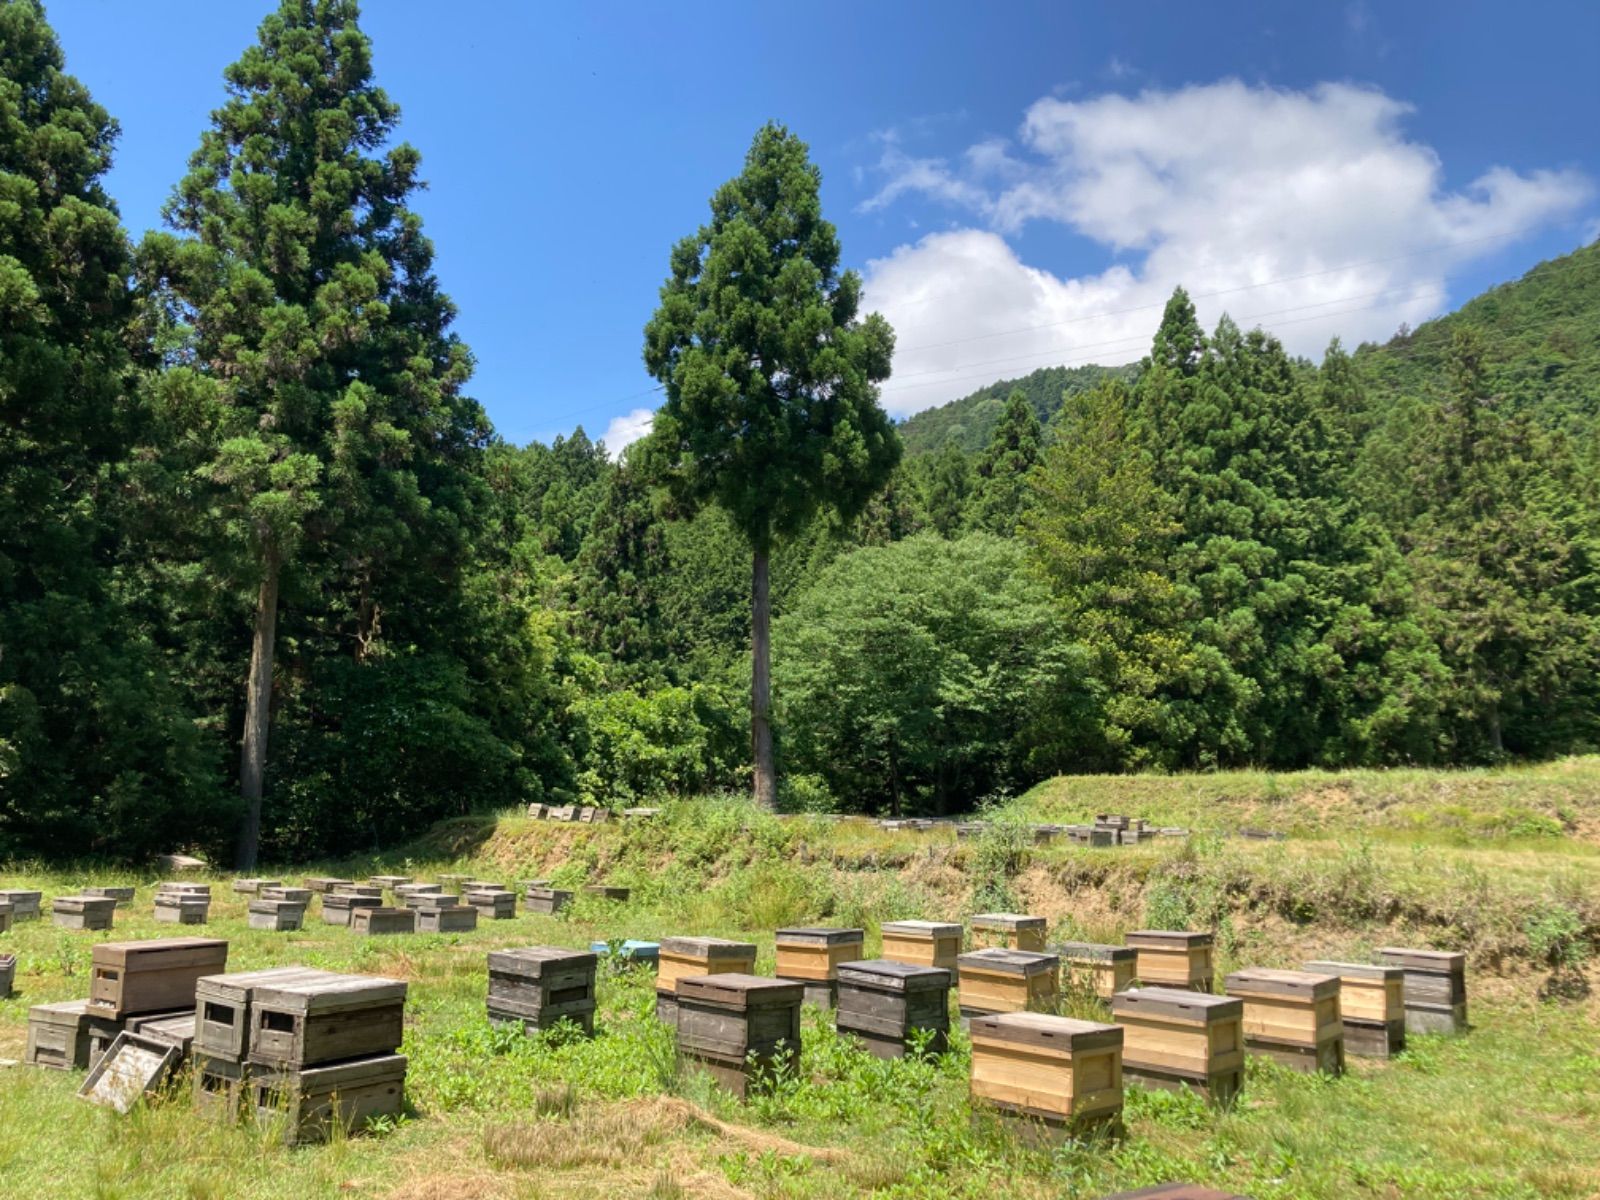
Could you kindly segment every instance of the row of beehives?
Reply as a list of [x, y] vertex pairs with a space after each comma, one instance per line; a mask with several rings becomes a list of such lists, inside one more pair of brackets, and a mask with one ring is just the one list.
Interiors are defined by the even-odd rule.
[[244, 1115], [283, 1121], [287, 1141], [313, 1140], [325, 1136], [334, 1123], [353, 1128], [374, 1117], [400, 1115], [407, 1062], [399, 1053], [407, 985], [401, 981], [293, 967], [226, 975], [227, 942], [217, 939], [185, 937], [97, 945], [93, 948], [89, 998], [30, 1008], [26, 1062], [37, 1067], [88, 1070], [79, 1095], [122, 1111], [176, 1079], [180, 1068], [190, 1062], [196, 1108], [232, 1118]]
[[[607, 823], [614, 815], [612, 810], [603, 807], [571, 805], [559, 806], [540, 803], [529, 804], [527, 814], [531, 819], [592, 824]], [[620, 810], [621, 817], [625, 819], [645, 819], [659, 815], [660, 809], [652, 807], [631, 807]]]
[[[1157, 827], [1143, 819], [1119, 814], [1098, 814], [1091, 824], [1035, 824], [1029, 827], [1035, 845], [1048, 844], [1062, 838], [1075, 845], [1100, 847], [1135, 845], [1162, 837], [1187, 837], [1189, 830], [1179, 827]], [[986, 821], [958, 822], [955, 827], [957, 840], [967, 840], [980, 836], [991, 827]], [[932, 822], [882, 822], [887, 827], [931, 828]]]

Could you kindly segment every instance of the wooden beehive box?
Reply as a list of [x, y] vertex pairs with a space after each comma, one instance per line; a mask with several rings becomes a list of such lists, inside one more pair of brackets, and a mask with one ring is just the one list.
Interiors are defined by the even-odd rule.
[[29, 1009], [25, 1062], [31, 1066], [61, 1070], [87, 1069], [90, 1050], [90, 1031], [86, 999], [37, 1005]]
[[168, 1044], [179, 1050], [179, 1065], [189, 1058], [196, 1032], [196, 1013], [190, 1009], [170, 1014], [156, 1014], [128, 1018], [124, 1029], [152, 1041]]
[[861, 928], [793, 927], [775, 931], [776, 959], [775, 975], [779, 978], [798, 981], [804, 985], [804, 1001], [825, 1008], [836, 1005], [836, 974], [839, 963], [861, 960], [864, 956], [865, 932]]
[[1464, 953], [1394, 947], [1384, 947], [1379, 950], [1380, 961], [1385, 965], [1400, 967], [1404, 973], [1404, 1000], [1407, 1032], [1417, 1034], [1464, 1032], [1467, 1028], [1467, 998], [1465, 984], [1465, 957]]
[[1114, 1020], [1125, 1029], [1123, 1064], [1128, 1078], [1166, 1089], [1191, 1088], [1214, 1102], [1228, 1103], [1242, 1090], [1244, 1065], [1244, 1001], [1233, 996], [1216, 996], [1187, 989], [1146, 987], [1120, 993], [1111, 1002]]
[[222, 939], [181, 937], [101, 944], [92, 949], [89, 1011], [92, 1016], [120, 1020], [134, 1014], [164, 1012], [194, 1007], [197, 980], [225, 969], [229, 944]]
[[354, 880], [336, 877], [306, 877], [303, 882], [306, 889], [316, 894], [326, 894], [332, 892], [341, 887], [354, 886]]
[[417, 927], [415, 911], [404, 907], [364, 907], [351, 909], [350, 926], [353, 932], [360, 935], [413, 934]]
[[469, 905], [459, 904], [438, 904], [432, 905], [420, 904], [413, 907], [415, 913], [418, 933], [443, 933], [468, 932], [476, 929], [480, 910]]
[[197, 1112], [229, 1121], [236, 1120], [240, 1114], [250, 1071], [249, 1064], [242, 1060], [213, 1056], [196, 1049], [193, 1054], [192, 1068], [194, 1105]]
[[392, 1054], [401, 1045], [407, 985], [402, 981], [366, 976], [334, 976], [322, 979], [281, 981], [256, 987], [251, 1002], [250, 1062], [272, 1068], [299, 1069], [365, 1056]]
[[1069, 839], [1073, 844], [1094, 847], [1110, 847], [1116, 843], [1115, 831], [1088, 826], [1074, 826], [1069, 831]]
[[603, 885], [589, 885], [584, 888], [585, 894], [599, 899], [621, 902], [629, 900], [631, 893], [631, 889], [623, 886]]
[[441, 895], [445, 893], [442, 884], [422, 882], [399, 885], [394, 890], [397, 897], [409, 897], [417, 895]]
[[1246, 1050], [1271, 1058], [1297, 1070], [1338, 1074], [1343, 1070], [1344, 1060], [1339, 976], [1335, 975], [1270, 969], [1255, 969], [1232, 973], [1226, 980], [1227, 993], [1242, 999]]
[[97, 885], [83, 888], [83, 895], [98, 896], [114, 899], [119, 907], [129, 904], [135, 899], [136, 889], [131, 886]]
[[248, 926], [252, 929], [282, 932], [303, 929], [306, 903], [286, 900], [252, 898], [248, 907]]
[[1011, 913], [985, 913], [973, 916], [969, 922], [974, 948], [998, 948], [1024, 951], [1032, 953], [1042, 953], [1045, 948], [1047, 921], [1045, 917]]
[[375, 1117], [398, 1117], [403, 1109], [407, 1058], [395, 1053], [302, 1069], [252, 1072], [248, 1083], [258, 1124], [271, 1128], [278, 1119], [283, 1122], [285, 1143], [294, 1144], [325, 1141], [335, 1127], [354, 1133]]
[[1126, 945], [1137, 950], [1135, 976], [1143, 985], [1185, 988], [1207, 992], [1214, 991], [1214, 937], [1210, 932], [1142, 930], [1128, 933], [1125, 938]]
[[206, 924], [208, 917], [210, 900], [208, 894], [171, 892], [156, 892], [153, 901], [153, 916], [157, 922], [190, 925]]
[[123, 1031], [124, 1020], [96, 1016], [91, 1012], [88, 1017], [88, 1028], [89, 1042], [88, 1065], [91, 1070], [97, 1065], [108, 1048]]
[[163, 881], [156, 886], [157, 893], [164, 893], [199, 896], [209, 899], [211, 895], [211, 885], [203, 882], [181, 881]]
[[529, 1031], [547, 1028], [564, 1019], [578, 1023], [586, 1033], [592, 1033], [596, 999], [595, 982], [598, 957], [593, 953], [550, 947], [533, 947], [492, 952], [488, 956], [488, 1015], [492, 1022], [519, 1022]]
[[679, 979], [716, 974], [753, 974], [758, 948], [752, 943], [709, 937], [668, 937], [661, 941], [657, 959], [656, 996], [656, 1013], [659, 1018], [669, 1024], [676, 1024], [676, 984]]
[[723, 974], [680, 978], [677, 983], [677, 1041], [680, 1061], [706, 1072], [743, 1099], [753, 1082], [767, 1073], [791, 1070], [798, 1064], [801, 1045], [800, 1012], [805, 989], [801, 982], [736, 973]]
[[916, 966], [941, 968], [953, 972], [962, 949], [963, 931], [961, 924], [914, 920], [883, 923], [881, 927], [882, 941], [882, 958]]
[[282, 886], [282, 879], [244, 878], [234, 879], [232, 886], [233, 893], [252, 896], [259, 895], [263, 888]]
[[0, 901], [0, 932], [10, 932], [12, 928], [14, 919], [14, 911], [12, 905]]
[[355, 897], [382, 901], [384, 889], [377, 885], [368, 883], [366, 884], [345, 884], [337, 886], [332, 894], [336, 896]]
[[0, 902], [11, 906], [13, 920], [17, 922], [39, 919], [41, 914], [42, 893], [34, 890], [20, 889], [0, 889]]
[[195, 987], [196, 1021], [196, 1052], [221, 1060], [241, 1061], [249, 1055], [252, 1021], [251, 1005], [258, 989], [276, 984], [339, 979], [334, 973], [298, 966], [291, 966], [239, 973], [210, 975], [198, 980]]
[[258, 899], [288, 901], [298, 903], [304, 906], [309, 906], [314, 894], [310, 888], [280, 885], [271, 887], [263, 887], [258, 894]]
[[464, 902], [479, 912], [481, 916], [487, 919], [513, 919], [516, 914], [516, 894], [506, 889], [489, 889], [483, 888], [469, 890], [463, 893]]
[[985, 1014], [1036, 1011], [1053, 1006], [1058, 995], [1059, 959], [1054, 955], [992, 947], [963, 954], [958, 958], [958, 988], [959, 1010], [964, 1021]]
[[0, 954], [0, 999], [9, 998], [12, 993], [15, 981], [16, 963], [16, 956], [12, 954]]
[[836, 1029], [856, 1036], [873, 1055], [882, 1058], [902, 1058], [914, 1039], [925, 1036], [927, 1052], [939, 1054], [947, 1049], [952, 972], [946, 968], [910, 964], [892, 960], [867, 960], [839, 965]]
[[1305, 971], [1339, 976], [1340, 982], [1340, 1003], [1346, 1055], [1388, 1058], [1404, 1049], [1406, 1034], [1403, 968], [1392, 966], [1326, 961], [1315, 961], [1302, 964]]
[[1107, 1001], [1131, 986], [1136, 976], [1137, 950], [1131, 947], [1081, 942], [1066, 942], [1054, 948], [1062, 960], [1063, 985], [1092, 994]]
[[116, 901], [108, 897], [86, 896], [56, 897], [51, 904], [54, 924], [62, 928], [76, 930], [110, 930], [113, 926]]
[[324, 894], [322, 901], [322, 918], [325, 924], [340, 926], [349, 926], [352, 912], [359, 909], [382, 907], [382, 899], [378, 897], [353, 895], [340, 891]]
[[392, 890], [399, 886], [414, 882], [413, 877], [393, 875], [376, 875], [369, 878], [369, 885], [386, 890]]
[[554, 915], [559, 913], [571, 903], [574, 895], [573, 891], [547, 887], [528, 888], [526, 896], [526, 907], [528, 912], [537, 914]]
[[1123, 1106], [1122, 1057], [1124, 1032], [1119, 1026], [1036, 1013], [997, 1013], [974, 1018], [970, 1028], [972, 1047], [970, 1086], [972, 1099], [995, 1107], [1006, 1113], [1070, 1130], [1118, 1128]]

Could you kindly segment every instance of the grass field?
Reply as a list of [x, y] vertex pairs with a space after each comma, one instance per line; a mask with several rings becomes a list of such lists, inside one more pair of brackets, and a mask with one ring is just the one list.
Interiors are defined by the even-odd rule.
[[[867, 822], [769, 818], [731, 800], [675, 803], [655, 823], [602, 827], [555, 826], [515, 817], [466, 819], [441, 827], [408, 853], [371, 861], [317, 864], [281, 874], [470, 871], [487, 877], [630, 883], [635, 897], [622, 907], [582, 900], [568, 916], [486, 923], [473, 935], [364, 940], [314, 920], [303, 934], [248, 931], [244, 904], [219, 876], [208, 933], [229, 938], [232, 971], [293, 962], [408, 979], [409, 1114], [400, 1122], [325, 1146], [285, 1150], [266, 1132], [200, 1120], [179, 1095], [120, 1118], [74, 1099], [78, 1077], [15, 1067], [0, 1071], [0, 1193], [7, 1197], [478, 1197], [1085, 1197], [1182, 1177], [1266, 1198], [1402, 1197], [1588, 1198], [1600, 1195], [1600, 1016], [1592, 954], [1600, 940], [1600, 763], [1581, 760], [1520, 772], [1051, 781], [995, 813], [990, 835], [960, 844], [947, 832], [890, 834]], [[940, 1062], [881, 1063], [847, 1045], [809, 1010], [801, 1071], [746, 1106], [676, 1070], [670, 1034], [653, 1020], [651, 976], [627, 968], [601, 975], [599, 1035], [593, 1041], [514, 1037], [492, 1030], [483, 1017], [484, 953], [492, 947], [690, 933], [745, 937], [763, 948], [758, 970], [771, 972], [773, 928], [803, 921], [867, 925], [869, 954], [883, 919], [956, 916], [1005, 903], [1050, 916], [1053, 936], [1112, 938], [1148, 922], [1217, 928], [1223, 969], [1365, 953], [1392, 940], [1467, 949], [1474, 1031], [1461, 1039], [1420, 1038], [1402, 1058], [1325, 1081], [1252, 1063], [1243, 1101], [1230, 1111], [1130, 1087], [1125, 1141], [1038, 1151], [1023, 1147], [967, 1103], [965, 1041]], [[19, 954], [18, 996], [0, 1003], [0, 1057], [21, 1058], [29, 1005], [84, 995], [93, 934], [59, 932], [45, 919], [0, 936], [0, 948]], [[1115, 850], [1028, 846], [1024, 820], [1071, 818], [1108, 807], [1194, 828], [1194, 838]], [[110, 938], [172, 934], [149, 916], [154, 876], [9, 864], [0, 883], [66, 895], [88, 882], [139, 884], [139, 897]], [[1241, 824], [1292, 834], [1277, 843], [1223, 837]]]

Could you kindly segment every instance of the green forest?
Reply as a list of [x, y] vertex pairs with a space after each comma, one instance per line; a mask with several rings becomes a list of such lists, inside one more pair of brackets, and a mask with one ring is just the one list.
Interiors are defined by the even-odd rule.
[[641, 357], [664, 391], [653, 434], [616, 457], [580, 429], [549, 444], [507, 444], [472, 397], [473, 366], [415, 204], [424, 176], [348, 2], [288, 0], [232, 66], [187, 164], [175, 161], [164, 229], [133, 238], [104, 186], [119, 128], [71, 74], [37, 0], [2, 0], [0, 31], [0, 856], [136, 858], [177, 848], [284, 861], [398, 844], [443, 817], [540, 801], [626, 806], [664, 797], [739, 789], [787, 811], [952, 814], [1062, 772], [1486, 764], [1600, 750], [1600, 244], [1554, 261], [1384, 345], [1329, 346], [1319, 365], [1228, 319], [1203, 329], [1186, 294], [1172, 294], [1144, 360], [1127, 368], [1052, 368], [894, 425], [877, 402], [895, 346], [821, 211], [818, 172], [793, 132], [768, 124], [711, 195], [704, 226], [662, 250], [661, 303], [639, 314]]

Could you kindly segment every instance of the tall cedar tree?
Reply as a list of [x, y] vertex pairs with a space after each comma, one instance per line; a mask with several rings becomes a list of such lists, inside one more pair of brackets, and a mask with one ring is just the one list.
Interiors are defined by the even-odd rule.
[[162, 388], [168, 408], [183, 410], [218, 534], [214, 559], [256, 592], [239, 774], [246, 814], [236, 845], [239, 866], [251, 867], [258, 853], [281, 585], [297, 563], [323, 563], [356, 596], [340, 634], [358, 661], [373, 649], [384, 617], [380, 582], [391, 563], [460, 548], [462, 465], [488, 436], [482, 410], [459, 393], [471, 370], [470, 353], [449, 329], [455, 311], [432, 275], [432, 248], [407, 200], [420, 188], [418, 151], [403, 142], [383, 151], [398, 125], [399, 109], [372, 80], [371, 49], [353, 0], [285, 0], [260, 26], [258, 42], [224, 73], [229, 90], [165, 211], [169, 225], [187, 238], [156, 234], [140, 251], [147, 285], [173, 321]]
[[1002, 416], [987, 446], [978, 458], [975, 471], [974, 524], [982, 529], [1005, 536], [1014, 534], [1025, 504], [1027, 476], [1039, 462], [1042, 436], [1039, 421], [1024, 392], [1015, 388], [1009, 395]]
[[803, 143], [780, 125], [768, 124], [757, 133], [740, 175], [715, 192], [710, 222], [675, 246], [660, 305], [645, 331], [644, 363], [666, 389], [646, 452], [654, 469], [686, 508], [713, 502], [728, 511], [752, 551], [752, 742], [757, 803], [775, 805], [775, 774], [770, 723], [770, 625], [769, 558], [775, 541], [793, 536], [824, 506], [849, 519], [861, 511], [899, 462], [900, 444], [890, 421], [877, 402], [877, 387], [890, 373], [894, 334], [879, 314], [857, 320], [861, 283], [854, 271], [840, 272], [837, 232], [821, 215], [820, 175]]

